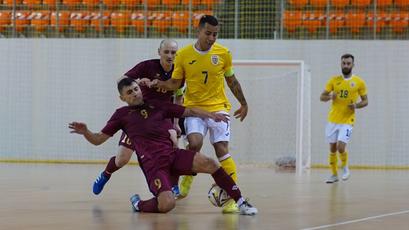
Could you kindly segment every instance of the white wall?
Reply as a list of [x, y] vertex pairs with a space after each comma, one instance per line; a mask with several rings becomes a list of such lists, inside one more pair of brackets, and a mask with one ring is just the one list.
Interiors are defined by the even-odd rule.
[[[128, 39], [115, 40], [110, 39], [0, 39], [0, 128], [0, 158], [47, 159], [107, 159], [116, 152], [117, 137], [101, 147], [95, 147], [88, 144], [78, 136], [69, 134], [67, 125], [71, 120], [87, 121], [91, 130], [99, 131], [116, 107], [122, 105], [117, 98], [115, 79], [136, 63], [145, 59], [157, 57], [156, 49], [160, 40]], [[407, 62], [409, 50], [409, 41], [317, 41], [219, 40], [219, 42], [229, 47], [233, 54], [234, 59], [269, 59], [304, 60], [311, 67], [312, 75], [311, 102], [312, 124], [312, 163], [326, 163], [328, 149], [323, 133], [328, 108], [328, 104], [319, 102], [319, 96], [327, 79], [332, 75], [340, 73], [340, 55], [349, 52], [356, 56], [354, 73], [361, 75], [366, 81], [369, 91], [369, 107], [358, 111], [357, 121], [349, 147], [351, 164], [368, 165], [409, 165], [409, 158], [406, 152], [409, 123], [406, 118], [408, 107], [409, 66]], [[253, 111], [250, 115], [259, 122], [274, 118], [274, 112], [291, 108], [293, 101], [279, 98], [273, 103], [269, 100], [265, 100], [265, 106], [270, 108], [271, 114], [257, 113]], [[268, 154], [249, 153], [242, 150], [249, 149], [239, 141], [233, 141], [232, 148], [240, 161], [266, 162], [265, 158], [259, 159], [258, 155], [268, 156]], [[284, 127], [266, 127], [273, 138], [283, 131]], [[245, 94], [255, 96], [267, 93], [261, 90], [245, 91]], [[257, 137], [258, 130], [249, 130], [249, 138]], [[179, 40], [181, 46], [193, 42], [189, 40]], [[238, 80], [255, 76], [244, 76], [237, 72]], [[244, 90], [251, 88], [243, 83]], [[270, 149], [279, 148], [271, 144]], [[273, 90], [271, 96], [277, 98]]]

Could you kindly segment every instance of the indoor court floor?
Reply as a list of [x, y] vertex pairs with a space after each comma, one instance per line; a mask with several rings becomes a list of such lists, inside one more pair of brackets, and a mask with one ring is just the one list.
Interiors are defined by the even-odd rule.
[[278, 172], [272, 168], [259, 168], [248, 166], [239, 166], [239, 185], [244, 196], [249, 198], [251, 203], [258, 208], [259, 212], [257, 216], [242, 216], [235, 214], [222, 214], [220, 209], [211, 206], [207, 198], [207, 192], [213, 182], [208, 175], [198, 175], [193, 184], [191, 194], [186, 198], [177, 202], [176, 208], [167, 214], [132, 213], [128, 197], [137, 192], [145, 199], [151, 197], [140, 168], [136, 166], [127, 166], [114, 174], [102, 193], [98, 196], [93, 195], [91, 186], [95, 178], [105, 165], [55, 164], [14, 164], [0, 163], [0, 229], [9, 230], [33, 229], [50, 230], [77, 229], [98, 230], [122, 229], [153, 230], [214, 230], [218, 229], [229, 230], [235, 229], [252, 230], [277, 229], [282, 230], [330, 229], [409, 230], [409, 171], [351, 170], [351, 178], [345, 182], [341, 181], [335, 184], [324, 184], [329, 172], [323, 169], [313, 169], [299, 177], [291, 172]]

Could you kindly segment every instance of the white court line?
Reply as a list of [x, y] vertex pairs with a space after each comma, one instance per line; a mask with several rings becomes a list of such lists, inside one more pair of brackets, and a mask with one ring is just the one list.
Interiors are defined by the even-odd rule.
[[409, 213], [409, 210], [404, 210], [404, 211], [389, 213], [375, 216], [369, 217], [353, 220], [342, 222], [326, 225], [319, 226], [315, 227], [300, 229], [303, 230], [311, 230], [322, 229], [336, 226], [349, 224], [359, 222], [375, 219], [385, 217], [391, 216], [404, 214]]

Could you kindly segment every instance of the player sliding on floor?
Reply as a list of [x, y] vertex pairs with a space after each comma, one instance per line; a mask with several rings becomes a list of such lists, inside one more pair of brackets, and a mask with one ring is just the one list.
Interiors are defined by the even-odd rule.
[[131, 197], [131, 203], [134, 211], [143, 212], [166, 213], [173, 209], [176, 203], [174, 195], [171, 190], [172, 185], [170, 181], [171, 176], [186, 175], [192, 175], [196, 173], [204, 173], [211, 174], [217, 185], [224, 189], [231, 198], [237, 203], [241, 215], [254, 215], [258, 212], [256, 208], [249, 204], [242, 196], [240, 190], [233, 180], [215, 160], [206, 156], [202, 153], [174, 148], [168, 131], [166, 119], [170, 118], [192, 116], [204, 118], [210, 118], [217, 122], [227, 122], [229, 118], [227, 114], [212, 113], [196, 108], [187, 108], [174, 104], [155, 101], [144, 101], [139, 85], [133, 79], [125, 78], [118, 82], [118, 89], [121, 100], [129, 105], [117, 109], [100, 133], [94, 133], [89, 130], [85, 123], [77, 122], [73, 122], [69, 124], [72, 133], [77, 133], [83, 135], [87, 141], [95, 145], [99, 145], [103, 143], [120, 130], [124, 131], [132, 141], [137, 154], [141, 169], [143, 170], [148, 186], [154, 197], [148, 200], [141, 200], [137, 194]]

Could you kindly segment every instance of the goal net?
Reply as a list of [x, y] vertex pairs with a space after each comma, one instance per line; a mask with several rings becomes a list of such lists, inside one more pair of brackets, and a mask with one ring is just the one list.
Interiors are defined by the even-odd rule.
[[[311, 146], [310, 129], [311, 120], [310, 111], [310, 97], [311, 93], [309, 68], [303, 61], [283, 60], [235, 60], [234, 65], [235, 73], [242, 87], [249, 106], [249, 112], [243, 123], [232, 117], [230, 151], [237, 162], [248, 164], [275, 165], [281, 161], [288, 161], [289, 165], [293, 163], [292, 158], [296, 161], [296, 168], [298, 172], [310, 167]], [[226, 85], [226, 91], [232, 104], [231, 116], [240, 106]], [[214, 152], [213, 148], [208, 145], [202, 150], [206, 152]]]

